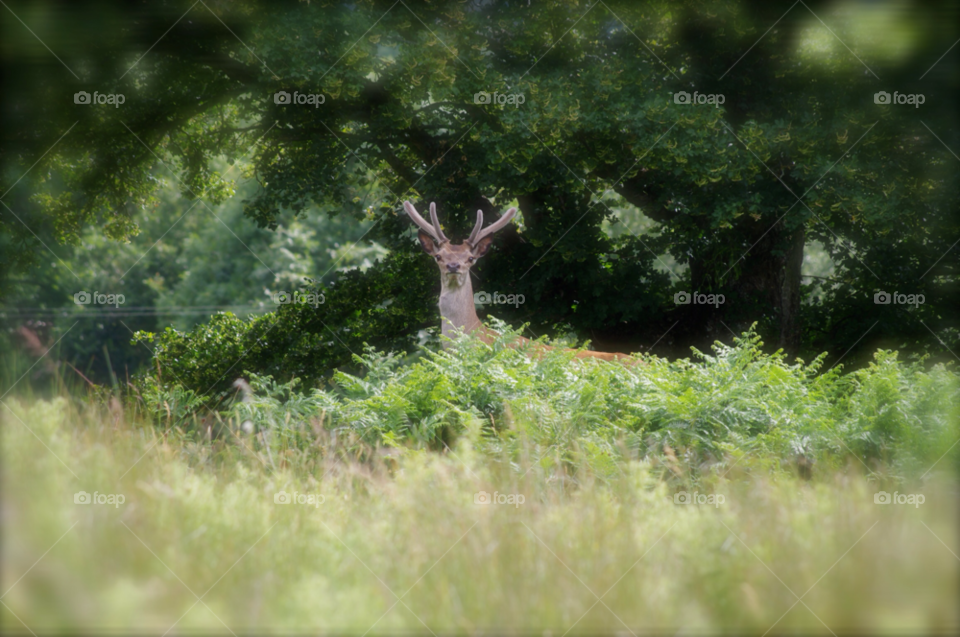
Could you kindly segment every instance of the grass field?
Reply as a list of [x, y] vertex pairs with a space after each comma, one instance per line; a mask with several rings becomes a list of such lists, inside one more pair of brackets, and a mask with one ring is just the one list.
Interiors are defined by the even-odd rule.
[[[924, 390], [897, 394], [929, 410], [923, 420], [942, 424], [921, 436], [900, 436], [883, 461], [826, 449], [809, 471], [798, 471], [795, 457], [737, 433], [724, 414], [746, 412], [742, 404], [713, 396], [714, 414], [732, 432], [722, 458], [653, 440], [643, 453], [608, 420], [596, 421], [583, 399], [593, 382], [627, 373], [617, 366], [566, 362], [565, 373], [582, 373], [573, 434], [556, 433], [572, 422], [561, 408], [546, 409], [533, 391], [501, 400], [496, 433], [483, 413], [449, 405], [459, 416], [448, 446], [415, 443], [416, 426], [401, 436], [384, 425], [375, 444], [368, 441], [377, 408], [395, 414], [390, 392], [407, 383], [429, 387], [417, 365], [436, 366], [435, 360], [366, 375], [367, 390], [348, 399], [351, 380], [341, 378], [340, 413], [325, 393], [273, 400], [255, 383], [256, 398], [223, 413], [217, 427], [172, 426], [137, 402], [87, 398], [5, 398], [2, 417], [3, 631], [10, 633], [352, 633], [676, 634], [729, 633], [905, 634], [956, 633], [960, 628], [956, 458], [956, 376], [896, 371]], [[859, 378], [847, 401], [861, 406], [854, 417], [840, 413], [840, 398], [819, 380], [794, 374], [830, 398], [832, 421], [812, 406], [804, 410], [828, 439], [833, 421], [841, 450], [864, 436], [849, 423], [871, 421], [870, 395], [895, 376], [889, 362]], [[790, 374], [775, 373], [776, 361], [756, 355], [752, 363], [729, 367], [741, 381], [729, 397], [769, 390], [781, 399], [752, 397], [773, 409], [788, 409]], [[721, 368], [740, 355], [733, 350], [706, 365], [656, 363], [628, 374], [680, 384], [679, 376], [722, 378]], [[487, 373], [510, 376], [507, 353], [484, 353]], [[542, 372], [535, 381], [544, 385], [559, 362], [508, 359]], [[308, 400], [328, 406], [319, 419], [308, 415]], [[895, 493], [901, 503], [877, 504], [879, 492]], [[909, 417], [911, 406], [890, 399], [885, 404]], [[652, 416], [639, 429], [665, 431]], [[81, 491], [102, 502], [77, 504]], [[244, 417], [257, 424], [256, 433], [244, 433]], [[604, 410], [615, 398], [609, 382]]]

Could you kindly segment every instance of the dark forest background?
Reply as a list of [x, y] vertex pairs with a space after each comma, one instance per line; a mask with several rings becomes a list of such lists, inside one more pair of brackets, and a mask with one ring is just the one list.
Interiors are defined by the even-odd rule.
[[[420, 252], [401, 201], [436, 202], [448, 235], [466, 237], [478, 208], [491, 220], [512, 204], [521, 211], [477, 269], [476, 290], [524, 295], [524, 305], [482, 308], [535, 337], [546, 335], [597, 349], [681, 357], [756, 325], [768, 346], [808, 360], [826, 350], [828, 365], [861, 366], [879, 346], [935, 361], [953, 360], [958, 345], [957, 276], [960, 264], [958, 84], [957, 6], [951, 3], [581, 2], [204, 2], [12, 2], [2, 13], [3, 108], [0, 147], [0, 337], [6, 377], [42, 376], [61, 363], [92, 382], [116, 382], [162, 366], [195, 391], [226, 390], [231, 368], [315, 381], [346, 365], [366, 344], [401, 351], [434, 338], [438, 322], [436, 268]], [[323, 293], [323, 305], [276, 304], [277, 292], [299, 290]], [[75, 294], [123, 294], [123, 305], [76, 304]], [[724, 296], [720, 306], [676, 302], [696, 292]], [[123, 97], [123, 103], [83, 103], [82, 94]], [[914, 304], [880, 303], [884, 293], [912, 296]], [[323, 97], [297, 105], [295, 95]]]

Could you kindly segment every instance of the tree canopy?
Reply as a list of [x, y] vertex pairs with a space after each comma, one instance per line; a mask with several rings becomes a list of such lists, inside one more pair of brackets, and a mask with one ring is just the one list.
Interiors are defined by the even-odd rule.
[[[260, 187], [245, 200], [245, 214], [266, 229], [316, 206], [374, 224], [366, 237], [390, 249], [374, 266], [318, 285], [327, 300], [321, 307], [293, 303], [247, 323], [226, 316], [190, 334], [168, 332], [158, 350], [200, 389], [224, 383], [233, 359], [203, 354], [187, 366], [187, 353], [215, 341], [244, 358], [236, 367], [283, 376], [319, 377], [369, 343], [395, 347], [411, 344], [419, 331], [438, 324], [436, 271], [418, 249], [401, 201], [436, 202], [448, 236], [466, 237], [478, 208], [491, 220], [512, 204], [521, 212], [480, 267], [474, 289], [524, 295], [524, 305], [487, 308], [513, 325], [528, 324], [533, 336], [569, 334], [600, 349], [679, 355], [757, 324], [767, 340], [795, 355], [830, 350], [832, 360], [854, 362], [881, 344], [949, 357], [959, 338], [953, 302], [959, 265], [957, 87], [957, 51], [938, 61], [956, 37], [943, 16], [957, 10], [931, 4], [905, 21], [886, 5], [841, 9], [819, 1], [785, 8], [757, 2], [397, 2], [202, 3], [189, 8], [162, 2], [107, 21], [114, 27], [95, 50], [79, 42], [64, 71], [54, 60], [40, 80], [12, 68], [17, 105], [6, 113], [3, 190], [11, 192], [2, 215], [5, 268], [27, 268], [41, 253], [40, 236], [76, 243], [89, 223], [118, 241], [138, 232], [137, 213], [153, 205], [162, 184], [172, 182], [205, 207], [232, 197], [236, 185], [217, 171], [219, 157], [238, 162]], [[817, 245], [834, 267], [827, 280], [804, 277], [803, 263]], [[79, 92], [125, 96], [122, 104], [72, 103]], [[923, 295], [923, 304], [881, 303], [875, 294]], [[897, 26], [880, 36], [862, 24]], [[20, 189], [14, 181], [36, 161]], [[155, 42], [146, 52], [130, 44]]]

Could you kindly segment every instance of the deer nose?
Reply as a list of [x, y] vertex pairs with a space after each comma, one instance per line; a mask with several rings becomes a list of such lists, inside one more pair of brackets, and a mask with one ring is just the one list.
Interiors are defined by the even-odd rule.
[[459, 270], [460, 264], [458, 263], [447, 263], [447, 268], [449, 272], [456, 272]]

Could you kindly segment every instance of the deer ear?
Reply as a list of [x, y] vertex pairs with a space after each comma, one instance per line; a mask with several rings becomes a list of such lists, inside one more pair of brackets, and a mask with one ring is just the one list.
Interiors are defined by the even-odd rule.
[[418, 238], [423, 249], [426, 253], [432, 256], [438, 253], [438, 248], [433, 238], [424, 232], [418, 232]]
[[482, 238], [472, 249], [472, 252], [475, 258], [479, 258], [485, 255], [489, 249], [491, 245], [493, 240], [493, 236], [492, 235]]

